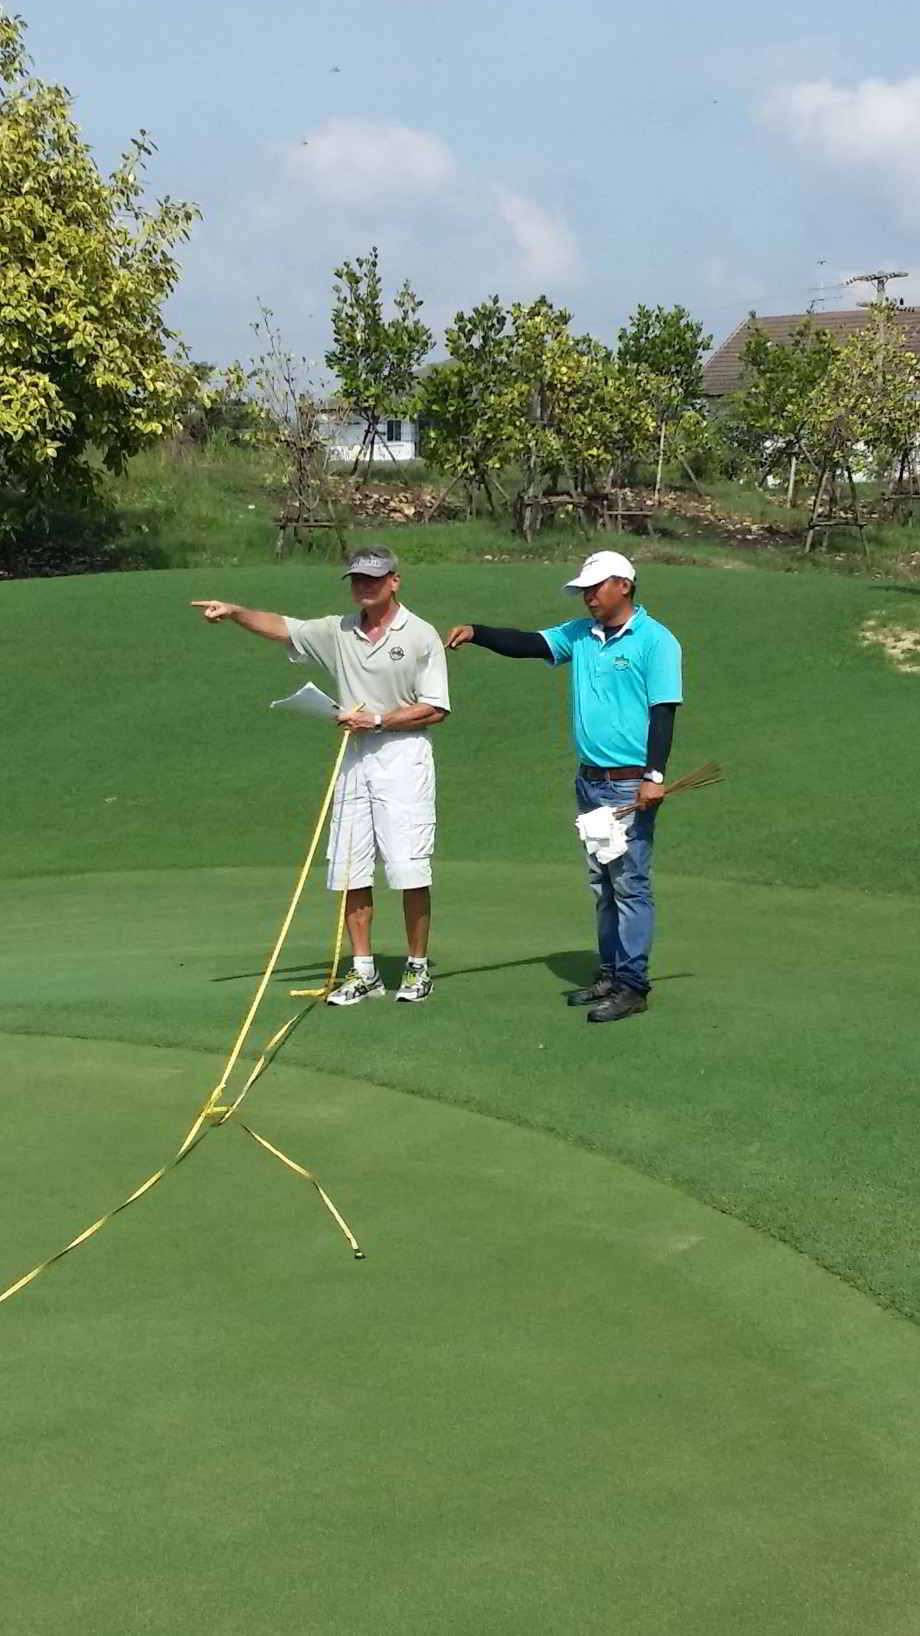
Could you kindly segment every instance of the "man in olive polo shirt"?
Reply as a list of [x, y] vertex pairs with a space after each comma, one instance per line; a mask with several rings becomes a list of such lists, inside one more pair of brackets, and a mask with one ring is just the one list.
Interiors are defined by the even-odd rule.
[[397, 558], [385, 547], [368, 547], [353, 554], [342, 578], [350, 578], [355, 613], [304, 620], [215, 601], [195, 602], [209, 622], [229, 619], [257, 635], [286, 644], [292, 662], [317, 663], [334, 677], [340, 705], [339, 721], [353, 734], [334, 795], [329, 845], [327, 886], [335, 892], [347, 889], [346, 921], [354, 956], [354, 968], [329, 998], [330, 1005], [347, 1006], [386, 994], [371, 951], [375, 862], [380, 852], [389, 886], [402, 891], [409, 954], [397, 1000], [422, 1001], [432, 993], [427, 957], [430, 922], [431, 859], [435, 835], [435, 771], [428, 728], [444, 720], [450, 709], [444, 648], [436, 631], [398, 602], [400, 579]]
[[555, 665], [570, 663], [573, 734], [579, 759], [575, 791], [579, 814], [604, 806], [619, 807], [638, 801], [639, 809], [628, 820], [628, 850], [610, 863], [600, 864], [591, 852], [587, 856], [590, 884], [596, 898], [600, 970], [594, 983], [568, 996], [569, 1005], [587, 1005], [589, 1022], [616, 1021], [645, 1010], [649, 991], [648, 962], [655, 924], [650, 871], [655, 822], [672, 738], [676, 707], [682, 701], [681, 649], [673, 634], [635, 603], [636, 573], [633, 564], [618, 552], [600, 551], [587, 559], [578, 576], [563, 587], [568, 594], [582, 595], [589, 616], [534, 632], [470, 625], [454, 627], [446, 638], [449, 650], [471, 642], [508, 657], [536, 657]]

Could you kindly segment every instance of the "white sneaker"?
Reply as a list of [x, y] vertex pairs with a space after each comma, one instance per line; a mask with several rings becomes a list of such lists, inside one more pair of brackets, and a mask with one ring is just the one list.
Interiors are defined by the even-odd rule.
[[431, 993], [433, 989], [433, 983], [427, 970], [408, 962], [405, 968], [400, 987], [396, 995], [396, 1001], [418, 1002], [426, 999]]
[[386, 989], [379, 974], [376, 970], [372, 978], [366, 980], [353, 968], [347, 975], [341, 985], [328, 996], [326, 1004], [338, 1006], [349, 1006], [357, 1004], [364, 1000], [385, 997]]

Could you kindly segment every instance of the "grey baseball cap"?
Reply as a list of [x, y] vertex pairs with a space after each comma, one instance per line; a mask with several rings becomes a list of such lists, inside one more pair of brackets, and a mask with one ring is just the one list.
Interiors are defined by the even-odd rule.
[[397, 556], [386, 546], [370, 546], [352, 552], [348, 560], [348, 564], [341, 577], [345, 578], [355, 574], [364, 575], [377, 578], [398, 572], [399, 566]]

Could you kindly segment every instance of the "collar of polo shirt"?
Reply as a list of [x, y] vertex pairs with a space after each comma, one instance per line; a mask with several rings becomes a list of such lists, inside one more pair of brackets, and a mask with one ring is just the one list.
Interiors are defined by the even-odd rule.
[[645, 617], [645, 610], [641, 605], [637, 605], [624, 625], [614, 632], [601, 624], [593, 624], [591, 634], [597, 637], [602, 642], [609, 640], [618, 640], [628, 634], [641, 619]]
[[[388, 636], [389, 632], [403, 627], [408, 617], [408, 609], [400, 603], [396, 614], [387, 626], [382, 636], [377, 637], [377, 645]], [[361, 622], [361, 612], [358, 610], [347, 616], [345, 623], [350, 625], [352, 629], [358, 637], [366, 642], [370, 642], [370, 639], [362, 627]]]

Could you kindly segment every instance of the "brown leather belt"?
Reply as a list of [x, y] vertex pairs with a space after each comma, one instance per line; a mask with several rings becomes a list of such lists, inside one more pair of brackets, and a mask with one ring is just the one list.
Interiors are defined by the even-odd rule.
[[641, 779], [645, 769], [639, 766], [599, 767], [587, 764], [580, 764], [579, 771], [582, 777], [597, 781], [616, 781]]

